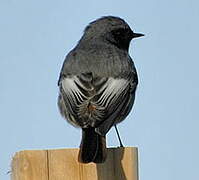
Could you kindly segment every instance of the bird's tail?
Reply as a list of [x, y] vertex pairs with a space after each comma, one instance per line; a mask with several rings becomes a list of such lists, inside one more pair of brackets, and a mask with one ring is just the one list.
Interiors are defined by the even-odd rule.
[[82, 139], [80, 147], [79, 156], [79, 162], [86, 163], [94, 162], [95, 163], [103, 163], [106, 159], [107, 152], [106, 145], [106, 140], [105, 136], [102, 136], [96, 133], [94, 128], [83, 128], [82, 131]]

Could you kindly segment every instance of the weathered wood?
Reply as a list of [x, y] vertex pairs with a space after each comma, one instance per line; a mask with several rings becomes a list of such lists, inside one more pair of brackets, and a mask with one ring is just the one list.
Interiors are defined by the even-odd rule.
[[12, 170], [11, 179], [14, 180], [138, 180], [138, 155], [137, 148], [133, 147], [127, 147], [125, 148], [109, 148], [106, 162], [102, 164], [97, 164], [93, 163], [85, 164], [80, 163], [77, 161], [78, 157], [78, 153], [79, 149], [67, 149], [45, 150], [29, 150], [18, 152], [15, 155], [12, 162]]
[[23, 151], [17, 152], [13, 158], [12, 163], [11, 179], [14, 180], [49, 180], [48, 175], [47, 151], [40, 150], [36, 150], [34, 151]]

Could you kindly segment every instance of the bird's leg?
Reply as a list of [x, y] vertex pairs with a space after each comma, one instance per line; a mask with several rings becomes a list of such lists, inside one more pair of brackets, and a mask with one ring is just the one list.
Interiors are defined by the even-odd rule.
[[125, 147], [123, 145], [120, 137], [119, 132], [116, 125], [114, 125], [118, 138], [119, 139], [120, 147]]

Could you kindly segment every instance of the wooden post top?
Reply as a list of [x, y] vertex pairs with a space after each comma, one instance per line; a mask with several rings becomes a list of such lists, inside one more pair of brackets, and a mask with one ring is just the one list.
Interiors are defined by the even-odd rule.
[[79, 149], [66, 149], [44, 150], [28, 150], [17, 152], [13, 158], [12, 163], [12, 167], [11, 180], [138, 180], [138, 149], [135, 147], [121, 147], [117, 148], [108, 148], [108, 153], [106, 162], [101, 164], [90, 163], [88, 164], [83, 164], [78, 162], [78, 153]]

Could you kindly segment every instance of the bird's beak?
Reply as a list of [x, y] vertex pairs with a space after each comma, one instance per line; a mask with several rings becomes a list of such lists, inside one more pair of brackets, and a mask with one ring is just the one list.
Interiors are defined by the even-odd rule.
[[135, 38], [144, 36], [144, 34], [138, 33], [134, 33], [133, 31], [132, 36], [132, 38]]

